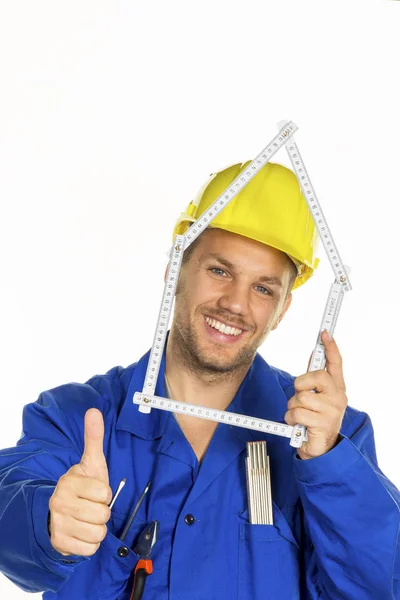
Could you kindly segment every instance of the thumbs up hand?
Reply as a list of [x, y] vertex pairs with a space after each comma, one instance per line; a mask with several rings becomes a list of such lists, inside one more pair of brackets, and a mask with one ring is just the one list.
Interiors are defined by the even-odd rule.
[[109, 483], [107, 463], [103, 451], [104, 423], [102, 414], [99, 410], [91, 408], [86, 412], [84, 426], [84, 450], [80, 463], [73, 466], [60, 478], [54, 492], [49, 501], [51, 542], [54, 548], [64, 556], [72, 555], [89, 556], [93, 555], [98, 549], [107, 532], [106, 524], [110, 517], [111, 512], [109, 507], [112, 497], [112, 493]]
[[99, 479], [108, 485], [109, 481], [107, 465], [103, 451], [104, 427], [104, 423], [102, 413], [96, 409], [89, 409], [86, 413], [85, 417], [84, 434], [84, 450], [79, 466], [84, 476]]

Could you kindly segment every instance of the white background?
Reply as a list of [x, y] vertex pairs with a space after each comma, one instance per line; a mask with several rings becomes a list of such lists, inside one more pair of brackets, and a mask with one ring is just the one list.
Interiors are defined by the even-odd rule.
[[[166, 256], [175, 219], [213, 170], [254, 157], [276, 135], [276, 121], [290, 118], [300, 127], [296, 139], [342, 258], [352, 269], [353, 291], [346, 295], [335, 334], [343, 356], [350, 405], [369, 413], [374, 424], [379, 463], [385, 474], [400, 488], [397, 433], [400, 420], [398, 379], [399, 169], [399, 111], [400, 3], [392, 1], [245, 1], [226, 0], [133, 2], [128, 0], [2, 1], [0, 7], [0, 176], [1, 362], [0, 447], [14, 446], [20, 435], [22, 407], [44, 390], [69, 381], [84, 381], [117, 365], [131, 365], [150, 347], [162, 292]], [[313, 281], [296, 292], [289, 314], [263, 347], [261, 353], [274, 365], [297, 375], [305, 371], [313, 348], [333, 273], [321, 248], [321, 265]], [[11, 600], [28, 596], [0, 575], [0, 597]], [[289, 165], [286, 150], [281, 150], [274, 160]]]

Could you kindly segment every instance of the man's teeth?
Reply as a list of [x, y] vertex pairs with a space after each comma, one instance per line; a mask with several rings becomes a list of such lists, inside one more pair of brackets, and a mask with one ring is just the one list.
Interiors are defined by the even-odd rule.
[[212, 327], [227, 335], [232, 335], [237, 336], [241, 334], [243, 330], [229, 326], [227, 326], [220, 322], [214, 319], [207, 317], [205, 317], [206, 322]]

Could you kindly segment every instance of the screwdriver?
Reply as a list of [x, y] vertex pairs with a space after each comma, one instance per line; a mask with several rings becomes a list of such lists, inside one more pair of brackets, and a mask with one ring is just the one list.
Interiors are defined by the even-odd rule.
[[120, 483], [116, 492], [110, 504], [109, 505], [110, 509], [112, 508], [118, 496], [126, 483], [126, 478], [123, 478]]
[[150, 487], [151, 483], [151, 481], [149, 481], [146, 485], [136, 505], [125, 526], [121, 535], [120, 540], [123, 541], [136, 515]]

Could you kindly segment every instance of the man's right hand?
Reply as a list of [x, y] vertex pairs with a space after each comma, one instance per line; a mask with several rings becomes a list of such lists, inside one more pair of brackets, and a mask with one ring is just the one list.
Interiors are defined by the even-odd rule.
[[89, 556], [93, 555], [98, 549], [107, 532], [106, 524], [110, 517], [111, 512], [109, 507], [112, 497], [112, 491], [109, 485], [108, 468], [103, 451], [104, 423], [102, 413], [97, 409], [92, 408], [86, 412], [84, 426], [84, 450], [80, 463], [73, 466], [59, 479], [55, 490], [49, 501], [51, 542], [54, 548], [64, 556], [72, 555]]

